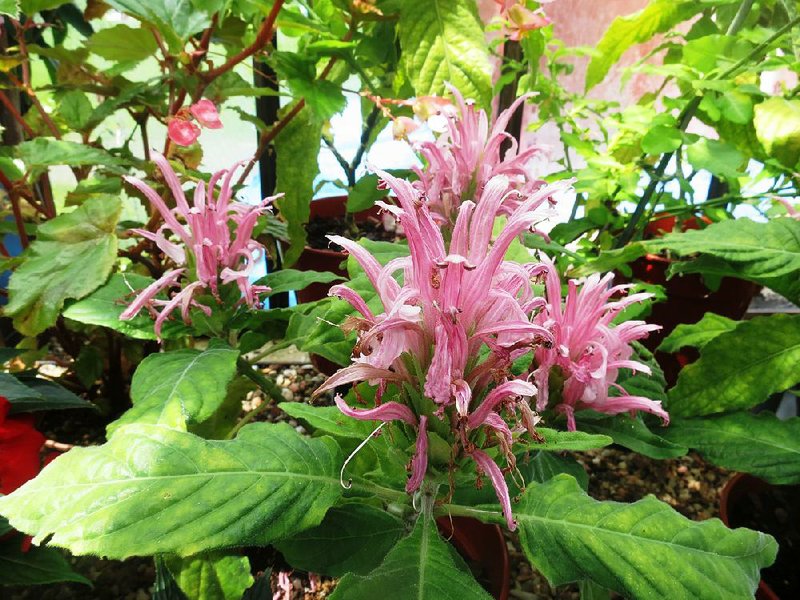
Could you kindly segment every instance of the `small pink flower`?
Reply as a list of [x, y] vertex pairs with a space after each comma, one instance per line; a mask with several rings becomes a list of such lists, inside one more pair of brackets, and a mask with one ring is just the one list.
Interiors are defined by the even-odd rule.
[[525, 7], [523, 3], [518, 3], [509, 7], [504, 16], [506, 17], [505, 33], [508, 38], [513, 41], [520, 41], [530, 31], [541, 29], [552, 22], [544, 13], [541, 9], [532, 11]]
[[178, 117], [174, 117], [169, 120], [168, 127], [168, 136], [171, 141], [181, 146], [189, 146], [196, 142], [201, 132], [200, 127], [189, 121]]
[[397, 140], [407, 139], [408, 134], [419, 128], [419, 124], [409, 117], [401, 116], [393, 120], [392, 127], [393, 138]]
[[202, 99], [190, 106], [189, 110], [191, 113], [203, 127], [211, 129], [219, 129], [224, 126], [220, 120], [218, 111], [213, 102], [207, 99]]

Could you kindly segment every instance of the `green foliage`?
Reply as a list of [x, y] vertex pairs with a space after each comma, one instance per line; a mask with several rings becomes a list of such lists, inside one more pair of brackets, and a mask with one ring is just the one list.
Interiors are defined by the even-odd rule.
[[537, 431], [545, 441], [542, 443], [532, 443], [530, 447], [535, 450], [558, 451], [583, 451], [602, 447], [610, 445], [613, 441], [609, 436], [601, 434], [592, 434], [581, 431], [562, 431], [546, 428], [537, 427]]
[[25, 261], [12, 275], [9, 285], [9, 301], [4, 310], [5, 314], [14, 317], [14, 328], [27, 335], [36, 335], [54, 324], [67, 298], [83, 298], [101, 285], [107, 278], [116, 259], [117, 239], [114, 232], [121, 209], [121, 202], [107, 198], [91, 198], [74, 211], [60, 216], [39, 226], [37, 240], [31, 245]]
[[0, 539], [0, 585], [10, 585], [27, 586], [65, 581], [74, 582], [90, 585], [88, 580], [72, 570], [68, 561], [60, 551], [54, 548], [42, 547], [32, 547], [26, 552], [22, 551], [23, 540], [22, 536], [13, 534]]
[[84, 166], [102, 166], [113, 169], [118, 168], [121, 163], [119, 159], [104, 150], [75, 142], [40, 137], [22, 143], [14, 147], [14, 155], [23, 162], [28, 169], [34, 171], [43, 171], [53, 165]]
[[20, 9], [19, 2], [18, 0], [0, 0], [0, 15], [6, 15], [15, 18], [17, 17]]
[[691, 417], [749, 408], [765, 400], [773, 393], [785, 390], [798, 382], [797, 364], [800, 359], [800, 315], [778, 314], [766, 317], [759, 317], [739, 323], [734, 330], [718, 335], [703, 347], [699, 360], [687, 366], [681, 371], [677, 384], [669, 393], [669, 412], [675, 416]]
[[120, 24], [109, 28], [100, 30], [93, 34], [86, 43], [86, 47], [93, 53], [106, 59], [114, 61], [128, 61], [137, 62], [152, 56], [156, 51], [158, 46], [153, 33], [145, 28], [135, 28]]
[[585, 431], [608, 435], [612, 438], [614, 443], [621, 445], [634, 451], [654, 459], [662, 459], [673, 458], [685, 455], [688, 451], [687, 447], [672, 442], [658, 434], [652, 432], [643, 421], [641, 417], [631, 417], [627, 415], [608, 416], [588, 411], [582, 411], [575, 414], [580, 428]]
[[398, 25], [398, 35], [403, 52], [402, 56], [405, 73], [413, 85], [416, 95], [421, 96], [446, 93], [444, 83], [453, 84], [465, 97], [474, 99], [485, 108], [489, 107], [491, 100], [491, 69], [484, 34], [474, 2], [467, 0], [405, 0]]
[[306, 423], [314, 430], [338, 437], [356, 439], [360, 441], [366, 438], [375, 428], [374, 424], [349, 417], [345, 415], [335, 406], [314, 406], [300, 402], [286, 402], [278, 404], [280, 408], [289, 415]]
[[[631, 504], [597, 501], [589, 497], [571, 476], [560, 475], [543, 484], [531, 483], [515, 508], [521, 544], [528, 559], [554, 586], [585, 579], [630, 598], [681, 598], [686, 597], [751, 598], [760, 580], [759, 569], [773, 563], [777, 550], [775, 540], [768, 535], [744, 529], [729, 530], [717, 519], [698, 523], [685, 518], [666, 504], [650, 496]], [[485, 507], [468, 513], [490, 522], [500, 522], [504, 519], [496, 508]], [[714, 588], [709, 588], [709, 581], [714, 581]]]
[[290, 564], [300, 569], [341, 578], [349, 573], [365, 575], [377, 567], [403, 534], [405, 530], [403, 521], [383, 510], [367, 504], [348, 503], [338, 507], [332, 508], [318, 526], [277, 542], [276, 547]]
[[253, 584], [254, 580], [250, 572], [250, 565], [247, 558], [228, 553], [218, 552], [210, 552], [182, 558], [178, 557], [166, 557], [166, 565], [181, 590], [189, 600], [240, 600], [245, 590]]
[[182, 350], [153, 354], [144, 359], [137, 369], [131, 384], [131, 399], [134, 406], [107, 427], [109, 436], [123, 426], [136, 423], [159, 424], [185, 430], [187, 425], [201, 423], [215, 414], [225, 400], [227, 387], [236, 373], [239, 351], [221, 345], [217, 345], [204, 351], [194, 350]]
[[182, 50], [183, 44], [190, 36], [201, 31], [210, 25], [212, 11], [208, 13], [207, 4], [196, 5], [190, 0], [109, 0], [108, 4], [119, 11], [124, 12], [154, 26], [165, 38], [169, 45], [171, 50], [176, 51]]
[[341, 494], [338, 471], [343, 459], [337, 445], [330, 438], [306, 439], [288, 425], [256, 423], [242, 428], [236, 439], [229, 441], [206, 441], [192, 434], [158, 425], [133, 425], [120, 429], [104, 446], [73, 449], [46, 467], [39, 476], [8, 496], [0, 498], [0, 511], [16, 529], [35, 536], [35, 544], [49, 538], [49, 544], [68, 548], [75, 554], [97, 553], [112, 558], [167, 553], [188, 556], [210, 550], [235, 546], [264, 545], [318, 524]]
[[550, 452], [541, 451], [532, 456], [527, 463], [517, 463], [527, 482], [533, 481], [543, 483], [558, 475], [565, 473], [575, 478], [583, 490], [588, 489], [589, 477], [582, 465], [573, 458]]
[[587, 68], [585, 87], [587, 91], [603, 80], [610, 69], [624, 53], [627, 49], [636, 44], [646, 42], [658, 33], [665, 32], [701, 10], [701, 5], [690, 0], [653, 0], [643, 9], [631, 15], [616, 17], [596, 46], [597, 53], [592, 57]]
[[378, 598], [389, 600], [408, 600], [412, 598], [419, 600], [487, 600], [491, 598], [473, 578], [463, 561], [452, 547], [439, 537], [434, 520], [422, 514], [418, 520], [411, 534], [399, 542], [386, 556], [381, 564], [367, 576], [348, 574], [340, 580], [330, 600], [364, 600]]
[[746, 156], [730, 144], [710, 139], [702, 138], [686, 148], [686, 158], [695, 169], [704, 169], [719, 177], [728, 178], [735, 178], [742, 174], [747, 162]]
[[787, 485], [800, 483], [800, 416], [781, 421], [774, 414], [766, 413], [753, 414], [744, 411], [728, 414], [701, 418], [675, 420], [663, 434], [669, 439], [697, 450], [705, 459], [724, 468], [750, 473], [777, 485]]
[[55, 382], [33, 377], [27, 377], [20, 379], [9, 373], [0, 373], [0, 396], [5, 397], [10, 403], [10, 414], [62, 409], [81, 408], [94, 408], [93, 404], [75, 395]]
[[318, 169], [316, 161], [321, 141], [321, 124], [315, 121], [309, 111], [301, 110], [297, 117], [292, 120], [275, 139], [275, 149], [277, 156], [277, 189], [282, 191], [285, 195], [276, 201], [280, 214], [287, 221], [290, 244], [284, 255], [284, 265], [288, 267], [294, 264], [304, 248], [307, 234], [304, 226], [308, 221], [310, 213], [310, 204], [313, 194], [313, 181]]
[[267, 274], [259, 283], [269, 286], [271, 289], [270, 295], [293, 290], [301, 290], [314, 283], [329, 283], [342, 280], [343, 278], [333, 273], [328, 272], [308, 271], [300, 271], [292, 269], [282, 269], [282, 270]]
[[722, 334], [736, 329], [737, 322], [723, 316], [713, 313], [706, 313], [701, 320], [696, 323], [690, 324], [681, 323], [663, 340], [658, 349], [663, 352], [671, 353], [678, 352], [681, 348], [688, 347], [702, 348], [710, 341]]
[[800, 99], [786, 99], [779, 97], [772, 97], [756, 105], [753, 122], [758, 140], [762, 145], [767, 153], [791, 169], [797, 168], [800, 155]]

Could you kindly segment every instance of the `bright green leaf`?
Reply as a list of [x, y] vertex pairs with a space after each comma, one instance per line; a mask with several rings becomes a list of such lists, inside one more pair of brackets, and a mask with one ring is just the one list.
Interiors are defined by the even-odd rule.
[[132, 425], [121, 429], [103, 446], [74, 449], [53, 461], [36, 478], [0, 500], [0, 511], [16, 529], [35, 536], [34, 544], [50, 537], [49, 544], [69, 548], [74, 554], [99, 554], [111, 558], [167, 553], [185, 556], [226, 547], [268, 544], [275, 540], [317, 525], [341, 494], [338, 472], [344, 458], [332, 438], [307, 439], [286, 424], [255, 423], [245, 426], [232, 441], [207, 441], [194, 435], [158, 425]]
[[[590, 580], [629, 598], [647, 599], [676, 598], [698, 598], [741, 599], [752, 598], [760, 578], [759, 569], [772, 564], [777, 552], [777, 545], [771, 536], [746, 529], [729, 530], [717, 519], [700, 522], [691, 521], [651, 495], [632, 504], [596, 501], [588, 496], [571, 476], [560, 475], [543, 484], [531, 483], [514, 509], [522, 547], [529, 561], [555, 586], [584, 579]], [[492, 522], [503, 522], [502, 514], [492, 506], [469, 513]]]
[[279, 408], [291, 416], [308, 424], [312, 429], [338, 437], [356, 439], [360, 441], [367, 438], [376, 426], [368, 422], [352, 418], [345, 415], [335, 406], [314, 406], [301, 402], [285, 402], [279, 404]]
[[275, 139], [275, 149], [277, 156], [277, 189], [284, 191], [284, 196], [275, 202], [281, 215], [287, 221], [290, 246], [284, 256], [284, 265], [288, 267], [295, 263], [305, 245], [307, 234], [304, 226], [308, 221], [310, 214], [310, 204], [313, 194], [313, 183], [318, 170], [317, 158], [321, 141], [321, 125], [313, 120], [310, 111], [303, 110], [287, 125]]
[[412, 600], [487, 600], [491, 598], [474, 579], [461, 558], [439, 535], [433, 519], [421, 515], [410, 535], [399, 542], [386, 556], [381, 565], [367, 576], [348, 574], [340, 580], [330, 600]]
[[798, 380], [797, 366], [800, 362], [800, 315], [777, 314], [767, 317], [758, 317], [748, 321], [740, 322], [734, 330], [717, 336], [704, 346], [699, 360], [687, 366], [681, 371], [677, 384], [669, 393], [669, 410], [672, 415], [688, 417], [749, 408], [765, 400], [773, 393], [782, 391], [796, 384]]
[[531, 457], [528, 463], [518, 462], [518, 466], [526, 482], [531, 481], [543, 483], [562, 473], [569, 474], [577, 480], [582, 489], [588, 489], [589, 477], [583, 466], [572, 457], [550, 452], [538, 452]]
[[795, 168], [800, 160], [800, 99], [794, 98], [790, 100], [779, 97], [773, 97], [755, 106], [754, 124], [757, 138], [769, 155], [774, 157], [789, 168]]
[[0, 15], [5, 15], [9, 16], [13, 18], [17, 18], [19, 14], [20, 9], [19, 0], [0, 0]]
[[51, 166], [61, 165], [74, 166], [106, 166], [113, 167], [121, 163], [120, 159], [115, 158], [104, 150], [76, 142], [41, 137], [30, 141], [23, 142], [14, 148], [15, 155], [25, 164], [28, 169], [37, 170], [43, 170]]
[[246, 557], [220, 552], [210, 552], [182, 558], [176, 556], [166, 557], [166, 565], [178, 585], [189, 600], [240, 600], [245, 590], [253, 584], [250, 565]]
[[800, 483], [800, 416], [781, 421], [773, 414], [767, 412], [756, 414], [745, 412], [737, 412], [731, 414], [690, 419], [676, 419], [665, 432], [665, 437], [696, 450], [707, 460], [719, 466], [732, 470], [750, 473], [777, 485], [790, 485]]
[[61, 215], [39, 227], [37, 239], [31, 245], [27, 259], [12, 275], [9, 285], [9, 302], [5, 309], [5, 314], [13, 317], [16, 329], [26, 335], [37, 335], [54, 324], [67, 298], [80, 299], [93, 291], [107, 279], [116, 258], [117, 240], [114, 232], [121, 209], [121, 201], [108, 198], [91, 198], [73, 212]]
[[472, 98], [485, 108], [489, 108], [491, 100], [492, 79], [488, 48], [475, 4], [472, 0], [406, 0], [402, 5], [398, 27], [398, 32], [405, 72], [412, 84], [417, 96], [446, 94], [445, 83], [453, 84], [466, 98]]
[[733, 178], [743, 175], [742, 170], [746, 164], [747, 160], [746, 156], [730, 144], [716, 140], [702, 138], [686, 148], [686, 158], [695, 169], [703, 169], [723, 178]]
[[681, 133], [675, 126], [662, 125], [658, 125], [648, 130], [641, 140], [641, 147], [644, 152], [653, 155], [659, 155], [665, 153], [674, 151], [681, 146], [683, 138]]
[[187, 349], [152, 354], [142, 361], [135, 372], [131, 385], [131, 399], [134, 406], [107, 427], [109, 437], [122, 426], [134, 423], [160, 424], [185, 430], [187, 425], [200, 423], [211, 417], [224, 401], [228, 385], [236, 373], [236, 362], [239, 355], [238, 351], [224, 346], [210, 348], [204, 351]]
[[349, 573], [363, 575], [377, 567], [404, 532], [405, 528], [402, 520], [377, 507], [359, 503], [348, 503], [330, 510], [320, 525], [276, 543], [276, 547], [293, 567], [339, 578]]
[[158, 48], [156, 40], [152, 32], [145, 28], [134, 28], [123, 24], [119, 24], [112, 27], [97, 31], [87, 40], [86, 47], [95, 54], [111, 61], [126, 61], [137, 62], [154, 55]]
[[561, 431], [552, 429], [537, 427], [536, 431], [544, 438], [545, 442], [541, 443], [534, 442], [530, 444], [530, 450], [565, 451], [583, 451], [607, 446], [613, 443], [612, 438], [606, 435], [600, 434], [592, 434], [581, 431]]
[[183, 49], [183, 43], [192, 35], [201, 31], [211, 24], [211, 14], [196, 8], [190, 0], [108, 0], [108, 4], [119, 11], [127, 13], [145, 22], [152, 24], [166, 39], [173, 51], [179, 51]]
[[730, 90], [720, 95], [717, 102], [719, 108], [726, 119], [734, 123], [741, 124], [748, 124], [753, 118], [754, 111], [751, 96], [737, 90]]
[[658, 349], [663, 352], [671, 353], [678, 352], [681, 348], [688, 347], [702, 348], [710, 341], [721, 334], [735, 329], [737, 322], [726, 317], [713, 313], [706, 313], [701, 320], [696, 323], [690, 324], [681, 323], [663, 340]]

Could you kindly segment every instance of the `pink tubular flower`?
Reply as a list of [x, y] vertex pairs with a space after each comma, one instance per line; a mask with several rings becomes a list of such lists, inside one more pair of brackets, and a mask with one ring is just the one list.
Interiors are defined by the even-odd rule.
[[[132, 230], [155, 243], [180, 268], [169, 270], [158, 280], [143, 290], [119, 317], [124, 320], [134, 318], [144, 307], [156, 318], [155, 329], [159, 337], [163, 324], [173, 311], [180, 308], [183, 321], [189, 322], [189, 311], [193, 306], [210, 314], [210, 308], [197, 302], [193, 296], [208, 290], [218, 300], [221, 285], [235, 283], [241, 292], [243, 301], [251, 307], [258, 306], [260, 295], [269, 291], [266, 287], [253, 285], [250, 279], [254, 268], [266, 251], [262, 245], [251, 237], [258, 218], [267, 210], [274, 197], [267, 198], [259, 204], [248, 204], [232, 201], [232, 179], [235, 168], [214, 173], [207, 185], [200, 183], [196, 186], [191, 207], [187, 200], [178, 178], [166, 158], [156, 153], [153, 158], [174, 198], [176, 208], [170, 208], [153, 188], [136, 178], [126, 177], [126, 181], [141, 191], [159, 212], [165, 223], [155, 233], [140, 229]], [[187, 280], [184, 286], [168, 300], [157, 299], [161, 293], [180, 285], [184, 276]]]
[[[533, 374], [538, 389], [537, 410], [542, 411], [550, 404], [549, 390], [551, 373], [559, 371], [564, 380], [561, 398], [557, 399], [556, 410], [566, 415], [569, 431], [575, 430], [574, 410], [589, 409], [608, 414], [617, 414], [642, 410], [659, 416], [668, 425], [669, 417], [660, 402], [637, 396], [631, 396], [616, 382], [620, 367], [649, 374], [651, 369], [646, 365], [631, 359], [634, 350], [629, 343], [647, 336], [649, 332], [661, 328], [641, 321], [627, 321], [612, 328], [611, 321], [626, 306], [649, 298], [652, 294], [634, 294], [615, 301], [611, 298], [629, 289], [629, 285], [612, 286], [613, 275], [591, 275], [579, 290], [575, 280], [569, 280], [567, 298], [562, 308], [561, 299], [561, 283], [554, 265], [545, 259], [540, 270], [544, 272], [548, 302], [546, 309], [538, 315], [536, 321], [542, 326], [551, 330], [555, 339], [551, 347], [539, 346], [535, 353], [537, 367]], [[622, 395], [612, 397], [607, 394], [610, 387], [616, 388]]]
[[[447, 131], [434, 142], [422, 142], [416, 147], [425, 160], [426, 166], [422, 169], [414, 169], [420, 180], [413, 185], [424, 194], [437, 222], [454, 223], [460, 203], [467, 200], [479, 201], [489, 180], [503, 174], [508, 180], [506, 192], [515, 191], [519, 193], [504, 195], [501, 203], [497, 207], [497, 213], [508, 215], [514, 212], [523, 199], [545, 185], [543, 181], [535, 176], [530, 165], [532, 158], [543, 153], [542, 148], [534, 146], [519, 151], [516, 140], [504, 131], [512, 115], [529, 96], [521, 96], [507, 110], [500, 114], [491, 127], [486, 113], [465, 100], [455, 88], [450, 87], [459, 111], [447, 111]], [[505, 140], [511, 143], [509, 149], [501, 157], [501, 146]]]
[[192, 122], [179, 117], [174, 117], [169, 120], [168, 127], [168, 136], [171, 141], [181, 146], [189, 146], [196, 142], [201, 132], [200, 128]]
[[201, 99], [189, 108], [190, 112], [203, 127], [211, 129], [219, 129], [224, 126], [220, 120], [218, 111], [213, 102], [207, 99]]

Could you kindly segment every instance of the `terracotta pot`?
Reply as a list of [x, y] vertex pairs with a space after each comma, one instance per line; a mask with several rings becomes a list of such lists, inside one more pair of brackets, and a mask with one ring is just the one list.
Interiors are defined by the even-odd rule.
[[[761, 288], [757, 284], [729, 277], [723, 277], [718, 290], [712, 291], [707, 288], [699, 274], [688, 274], [667, 279], [667, 272], [673, 261], [662, 255], [648, 254], [631, 263], [634, 278], [642, 281], [663, 286], [667, 296], [667, 301], [653, 304], [652, 312], [646, 321], [660, 325], [663, 329], [651, 333], [643, 343], [653, 351], [679, 324], [697, 323], [708, 311], [736, 320], [743, 317], [752, 299]], [[682, 367], [698, 359], [699, 355], [695, 349], [688, 348], [674, 354], [655, 352], [655, 357], [664, 371], [668, 383], [673, 386]], [[651, 237], [658, 237], [674, 229], [677, 220], [675, 216], [667, 215], [650, 222], [644, 231]], [[683, 222], [681, 230], [699, 229], [699, 223], [696, 217]]]
[[[776, 526], [743, 520], [742, 515], [752, 516], [753, 512], [749, 507], [754, 501], [760, 503], [769, 496], [771, 490], [784, 489], [798, 486], [775, 486], [754, 476], [743, 473], [738, 473], [730, 480], [722, 490], [720, 502], [720, 518], [729, 527], [749, 527], [778, 536], [782, 532], [769, 529], [780, 529]], [[762, 579], [759, 584], [755, 596], [757, 600], [778, 600], [781, 598], [768, 583], [772, 574], [774, 584], [775, 573], [769, 574], [773, 566], [762, 571]], [[778, 560], [782, 560], [780, 552], [791, 552], [792, 548], [780, 546]], [[790, 557], [787, 562], [791, 565], [796, 561], [796, 557]], [[787, 515], [791, 522], [793, 515]], [[795, 593], [790, 596], [795, 598]], [[795, 547], [794, 552], [798, 551]]]
[[[348, 275], [343, 263], [346, 259], [346, 254], [342, 251], [328, 248], [322, 249], [305, 246], [304, 250], [292, 268], [303, 271], [328, 271], [344, 277]], [[310, 219], [329, 219], [345, 217], [346, 212], [347, 196], [335, 196], [312, 201], [310, 209]], [[332, 283], [314, 283], [296, 293], [298, 303], [306, 303], [315, 301], [326, 297]], [[362, 223], [372, 219], [379, 220], [379, 210], [376, 206], [367, 210], [354, 213], [355, 223]]]
[[470, 567], [477, 567], [479, 579], [483, 580], [492, 596], [498, 600], [508, 600], [510, 588], [510, 563], [508, 549], [500, 526], [486, 524], [469, 517], [439, 517], [437, 523], [440, 533], [451, 542]]

